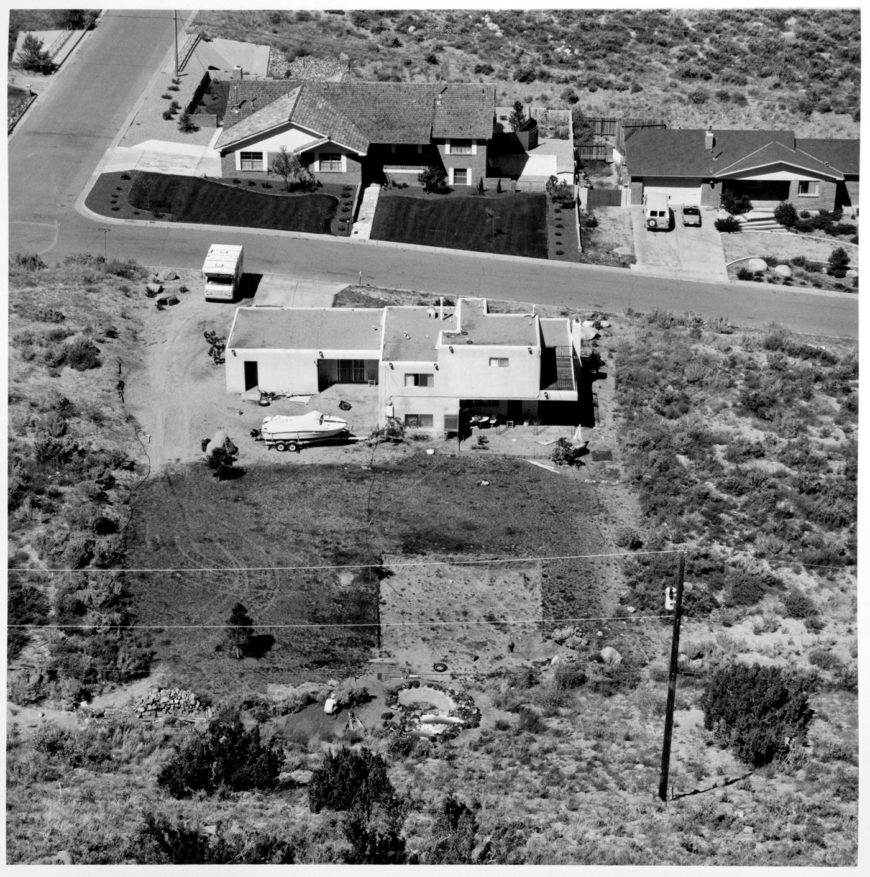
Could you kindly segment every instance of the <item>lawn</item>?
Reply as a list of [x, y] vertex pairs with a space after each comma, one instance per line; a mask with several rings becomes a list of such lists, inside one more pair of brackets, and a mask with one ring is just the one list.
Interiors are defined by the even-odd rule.
[[[454, 193], [446, 195], [413, 195], [385, 192], [379, 200], [371, 235], [372, 239], [547, 259], [546, 197], [542, 194], [517, 193], [461, 195]], [[488, 209], [494, 212], [494, 221], [485, 213]]]
[[85, 200], [88, 208], [102, 215], [125, 219], [160, 219], [164, 221], [261, 228], [324, 234], [329, 234], [339, 208], [340, 187], [331, 187], [335, 192], [324, 191], [326, 187], [310, 194], [289, 194], [281, 191], [281, 183], [264, 181], [247, 187], [226, 184], [194, 177], [141, 172], [102, 174]]
[[[559, 554], [601, 550], [601, 534], [585, 515], [565, 510], [595, 507], [595, 487], [579, 485], [518, 461], [499, 457], [467, 459], [428, 456], [420, 452], [393, 464], [374, 464], [371, 470], [338, 466], [250, 467], [242, 477], [218, 484], [203, 467], [194, 466], [148, 482], [139, 492], [134, 505], [128, 568], [223, 568], [221, 573], [128, 574], [138, 620], [143, 624], [223, 624], [237, 599], [277, 642], [260, 660], [237, 662], [216, 648], [225, 640], [220, 629], [157, 631], [153, 639], [158, 661], [173, 670], [180, 684], [211, 695], [260, 690], [266, 683], [333, 675], [362, 666], [375, 643], [376, 609], [377, 578], [357, 571], [328, 569], [276, 572], [275, 567], [379, 562], [385, 554], [485, 556]], [[325, 625], [304, 630], [268, 626], [300, 623]], [[231, 571], [243, 567], [266, 567], [266, 571]], [[332, 624], [355, 624], [363, 627], [337, 628]]]

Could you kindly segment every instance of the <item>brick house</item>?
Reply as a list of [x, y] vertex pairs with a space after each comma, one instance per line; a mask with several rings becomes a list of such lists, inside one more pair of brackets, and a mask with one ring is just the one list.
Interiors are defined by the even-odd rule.
[[641, 204], [645, 194], [658, 191], [667, 194], [673, 204], [692, 203], [716, 209], [724, 191], [747, 195], [756, 208], [771, 208], [787, 200], [800, 210], [858, 209], [859, 159], [859, 140], [796, 139], [794, 132], [781, 130], [759, 131], [742, 130], [664, 129], [645, 128], [628, 131], [625, 136], [626, 161], [631, 180], [631, 204]]
[[487, 170], [487, 151], [494, 129], [495, 87], [490, 85], [443, 83], [384, 83], [238, 79], [230, 81], [221, 132], [216, 142], [224, 177], [258, 177], [267, 174], [273, 157], [282, 147], [297, 154], [318, 180], [337, 183], [384, 182], [388, 178], [415, 183], [420, 171], [436, 163], [444, 166], [450, 186], [476, 186]]

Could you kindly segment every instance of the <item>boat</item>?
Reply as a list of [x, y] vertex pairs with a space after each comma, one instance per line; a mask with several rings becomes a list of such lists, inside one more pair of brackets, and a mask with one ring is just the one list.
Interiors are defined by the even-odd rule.
[[264, 418], [261, 430], [261, 438], [270, 446], [278, 447], [279, 450], [284, 450], [292, 445], [340, 436], [348, 432], [347, 420], [314, 410], [305, 414], [296, 416], [275, 415]]

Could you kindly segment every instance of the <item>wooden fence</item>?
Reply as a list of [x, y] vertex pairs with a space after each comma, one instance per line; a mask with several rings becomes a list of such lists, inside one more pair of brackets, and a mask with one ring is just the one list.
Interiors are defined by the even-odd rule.
[[612, 146], [605, 144], [590, 144], [577, 146], [575, 152], [575, 157], [577, 161], [609, 161], [612, 150]]
[[622, 200], [623, 196], [621, 188], [593, 188], [586, 191], [586, 206], [588, 210], [597, 207], [618, 207], [622, 206]]

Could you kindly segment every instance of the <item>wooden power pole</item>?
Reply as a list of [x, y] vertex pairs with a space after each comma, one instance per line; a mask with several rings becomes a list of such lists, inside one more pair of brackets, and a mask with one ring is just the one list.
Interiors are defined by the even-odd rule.
[[177, 10], [173, 10], [174, 18], [174, 34], [175, 56], [175, 78], [178, 78], [179, 72], [178, 43], [177, 18]]
[[659, 791], [659, 796], [662, 801], [666, 801], [669, 775], [669, 767], [673, 727], [676, 689], [683, 590], [685, 561], [685, 555], [680, 555], [673, 609], [674, 613], [666, 713]]

